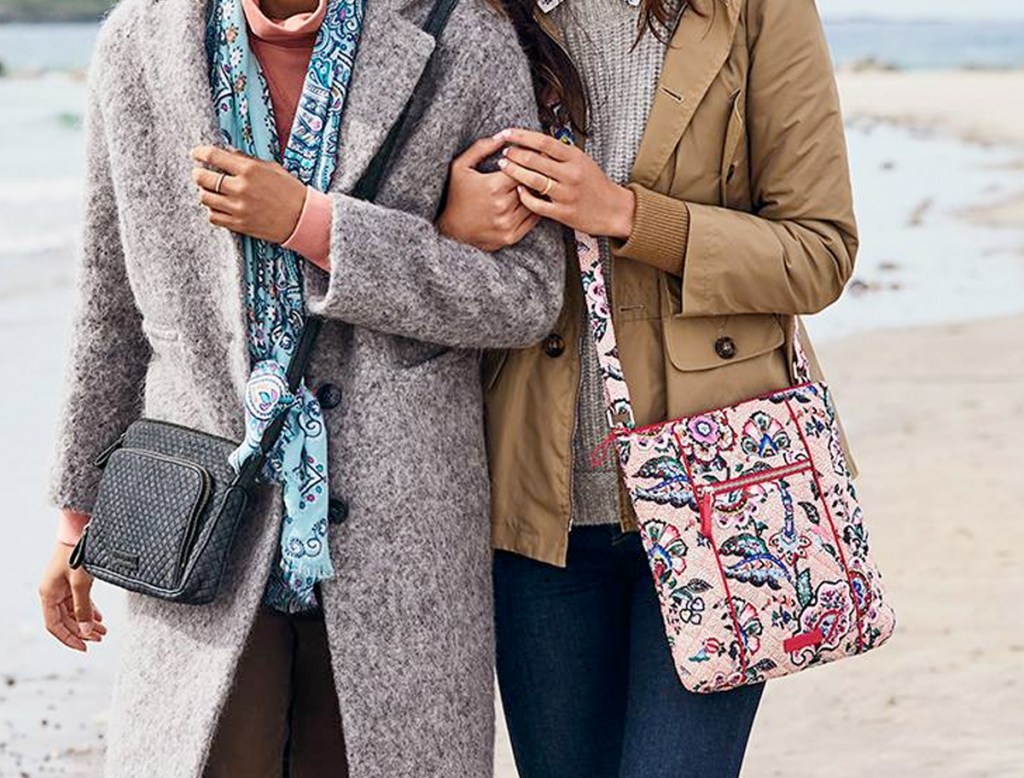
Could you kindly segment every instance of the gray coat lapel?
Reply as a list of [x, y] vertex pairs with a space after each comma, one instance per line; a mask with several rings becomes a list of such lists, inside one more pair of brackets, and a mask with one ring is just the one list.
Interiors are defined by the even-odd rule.
[[[348, 192], [360, 177], [409, 98], [434, 48], [434, 40], [419, 27], [419, 17], [426, 14], [425, 5], [417, 0], [404, 5], [396, 0], [367, 0], [365, 17], [341, 129], [339, 160], [331, 190]], [[158, 40], [150, 48], [155, 60], [151, 75], [158, 111], [162, 111], [172, 125], [180, 128], [176, 150], [186, 155], [191, 147], [200, 143], [219, 143], [219, 135], [211, 102], [205, 42], [207, 4], [206, 0], [156, 0], [149, 8], [149, 28], [155, 31]]]
[[403, 9], [389, 0], [366, 0], [366, 12], [341, 128], [338, 165], [331, 190], [345, 192], [350, 191], [363, 173], [409, 98], [434, 48], [434, 39], [419, 27], [419, 22], [406, 17], [425, 15], [423, 7], [410, 6]]
[[[157, 125], [176, 129], [162, 136], [169, 145], [170, 178], [183, 184], [165, 195], [179, 198], [183, 231], [196, 243], [194, 255], [218, 257], [217, 264], [204, 263], [192, 269], [197, 287], [207, 290], [195, 302], [207, 310], [179, 325], [185, 335], [196, 342], [215, 344], [218, 351], [191, 367], [215, 383], [229, 382], [218, 395], [241, 401], [249, 372], [244, 305], [244, 281], [238, 241], [227, 231], [210, 227], [196, 203], [190, 178], [190, 150], [197, 144], [219, 144], [219, 132], [212, 104], [205, 42], [208, 0], [154, 0], [145, 10], [144, 26], [155, 36], [142, 60], [152, 100], [151, 108]], [[341, 130], [339, 161], [331, 190], [348, 192], [359, 179], [410, 96], [434, 47], [434, 40], [405, 15], [426, 16], [423, 6], [401, 7], [396, 0], [367, 0], [366, 14]], [[211, 420], [227, 434], [241, 435], [240, 412], [224, 407], [221, 418], [230, 419], [231, 431]]]

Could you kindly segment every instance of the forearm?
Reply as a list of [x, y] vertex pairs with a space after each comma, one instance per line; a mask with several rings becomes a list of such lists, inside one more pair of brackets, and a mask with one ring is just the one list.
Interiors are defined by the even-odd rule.
[[755, 313], [808, 314], [818, 312], [836, 300], [852, 274], [854, 263], [850, 237], [829, 221], [809, 219], [772, 220], [756, 215], [724, 208], [691, 203], [688, 243], [682, 287], [682, 316], [700, 316]]
[[423, 218], [342, 195], [331, 195], [334, 204], [331, 254], [335, 259], [327, 273], [311, 269], [307, 276], [307, 304], [312, 312], [372, 329], [454, 347], [471, 348], [519, 347], [532, 344], [544, 336], [559, 313], [564, 278], [562, 248], [554, 225], [540, 225], [516, 246], [490, 253], [442, 237], [431, 222]]
[[325, 271], [330, 270], [330, 247], [332, 223], [332, 202], [330, 196], [307, 185], [305, 200], [298, 220], [291, 234], [281, 246], [294, 251]]
[[64, 509], [59, 512], [57, 535], [57, 541], [62, 544], [72, 546], [77, 543], [86, 525], [92, 517], [88, 514], [68, 509]]

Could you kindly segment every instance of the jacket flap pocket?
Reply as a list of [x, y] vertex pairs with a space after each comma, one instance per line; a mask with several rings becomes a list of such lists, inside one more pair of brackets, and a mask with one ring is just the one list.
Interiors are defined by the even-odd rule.
[[712, 369], [744, 361], [780, 348], [785, 342], [785, 334], [776, 315], [768, 314], [751, 314], [716, 317], [684, 318], [667, 317], [662, 320], [665, 348], [672, 365], [679, 371], [696, 371]]
[[209, 498], [210, 478], [203, 468], [191, 462], [136, 448], [121, 448], [112, 453], [105, 468], [89, 528], [89, 540], [85, 554], [85, 567], [100, 569], [121, 577], [164, 589], [173, 589], [178, 585], [183, 564], [190, 544], [194, 539], [202, 509]]

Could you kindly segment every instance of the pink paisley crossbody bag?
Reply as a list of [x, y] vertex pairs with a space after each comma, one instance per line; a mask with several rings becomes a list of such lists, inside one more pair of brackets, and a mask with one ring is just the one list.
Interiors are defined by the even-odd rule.
[[727, 407], [644, 427], [637, 427], [619, 358], [597, 241], [591, 236], [576, 232], [577, 250], [592, 335], [596, 342], [613, 439], [648, 557], [675, 666], [684, 687], [693, 692], [715, 692], [771, 679], [868, 651], [884, 643], [894, 631], [895, 615], [884, 599], [881, 576], [869, 554], [867, 537], [827, 386], [811, 380], [807, 358], [794, 332], [794, 386]]

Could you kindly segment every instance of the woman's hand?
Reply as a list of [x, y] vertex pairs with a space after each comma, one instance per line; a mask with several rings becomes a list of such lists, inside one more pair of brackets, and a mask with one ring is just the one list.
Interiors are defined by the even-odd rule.
[[44, 572], [39, 588], [39, 593], [43, 616], [47, 631], [71, 649], [86, 652], [86, 641], [99, 643], [108, 630], [102, 623], [103, 617], [91, 599], [92, 576], [83, 569], [71, 569], [68, 563], [72, 550], [71, 546], [58, 542]]
[[193, 179], [200, 189], [200, 200], [208, 209], [210, 223], [255, 238], [278, 244], [285, 242], [293, 232], [301, 214], [306, 195], [306, 187], [278, 163], [259, 160], [236, 151], [230, 151], [212, 146], [198, 146], [192, 150], [192, 159], [203, 164], [193, 169]]
[[522, 205], [517, 194], [517, 182], [502, 172], [482, 173], [475, 168], [484, 160], [501, 149], [506, 141], [493, 137], [487, 137], [477, 141], [452, 162], [446, 205], [435, 226], [444, 236], [489, 252], [516, 244], [534, 228], [541, 218]]
[[635, 208], [635, 196], [630, 190], [611, 181], [596, 162], [579, 148], [563, 143], [548, 135], [524, 129], [508, 129], [494, 136], [504, 143], [515, 144], [505, 149], [505, 157], [499, 165], [504, 172], [521, 184], [518, 191], [522, 204], [535, 214], [557, 221], [569, 227], [593, 235], [627, 239], [632, 231]]

